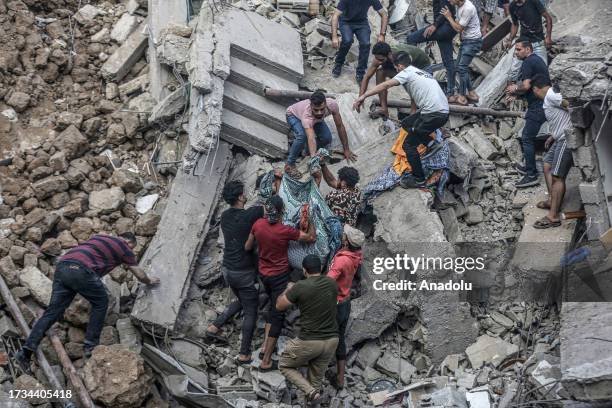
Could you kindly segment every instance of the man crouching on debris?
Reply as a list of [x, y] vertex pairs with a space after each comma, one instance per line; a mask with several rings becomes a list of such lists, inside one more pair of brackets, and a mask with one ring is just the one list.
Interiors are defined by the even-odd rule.
[[326, 97], [323, 91], [317, 90], [311, 94], [309, 99], [298, 102], [288, 107], [287, 112], [287, 121], [290, 126], [295, 138], [290, 148], [287, 163], [285, 167], [285, 173], [291, 177], [297, 179], [302, 178], [295, 166], [297, 160], [306, 146], [309, 154], [312, 158], [319, 148], [326, 148], [332, 142], [332, 134], [324, 120], [327, 116], [332, 115], [343, 149], [344, 156], [348, 162], [356, 161], [357, 157], [349, 148], [347, 133], [343, 123], [338, 104], [334, 99]]
[[431, 141], [430, 134], [447, 122], [449, 115], [449, 105], [446, 95], [432, 75], [413, 66], [411, 56], [404, 52], [400, 52], [393, 57], [396, 69], [399, 73], [395, 77], [376, 86], [357, 98], [353, 104], [353, 108], [359, 112], [364, 101], [368, 98], [392, 87], [402, 85], [410, 96], [412, 105], [411, 110], [412, 114], [401, 121], [402, 127], [409, 135], [402, 146], [412, 170], [411, 182], [400, 184], [406, 188], [412, 187], [421, 188], [426, 184], [425, 175], [417, 148], [421, 144], [428, 145]]
[[537, 207], [549, 210], [547, 215], [535, 222], [534, 228], [543, 229], [561, 226], [560, 210], [566, 188], [565, 179], [573, 164], [573, 159], [571, 151], [567, 146], [564, 130], [572, 128], [571, 118], [568, 110], [569, 102], [563, 99], [561, 94], [554, 91], [548, 77], [542, 74], [534, 76], [531, 84], [535, 95], [543, 101], [543, 109], [550, 126], [551, 136], [545, 141], [545, 146], [548, 150], [544, 157], [544, 174], [548, 192], [548, 200], [537, 203]]
[[338, 389], [344, 388], [344, 378], [347, 352], [345, 340], [345, 334], [351, 310], [350, 295], [351, 286], [355, 275], [363, 260], [361, 248], [365, 240], [365, 235], [359, 230], [350, 226], [345, 224], [342, 241], [343, 246], [336, 254], [332, 260], [327, 275], [336, 281], [338, 287], [337, 308], [337, 320], [339, 332], [339, 340], [336, 352], [337, 375], [335, 380], [331, 383]]
[[35, 352], [45, 333], [59, 319], [78, 293], [91, 303], [90, 317], [85, 338], [84, 351], [85, 357], [90, 357], [93, 349], [98, 345], [108, 306], [108, 297], [106, 288], [101, 279], [105, 275], [121, 264], [125, 264], [139, 281], [149, 285], [156, 285], [160, 282], [159, 278], [149, 276], [139, 267], [135, 256], [132, 250], [137, 244], [134, 234], [127, 232], [117, 237], [105, 235], [94, 235], [90, 239], [71, 249], [59, 260], [54, 274], [51, 298], [49, 306], [41, 317], [34, 325], [23, 347], [15, 356], [18, 363], [25, 372], [29, 372], [29, 364], [31, 356]]
[[[321, 396], [320, 388], [327, 368], [338, 346], [338, 327], [336, 317], [338, 290], [336, 282], [328, 276], [321, 275], [322, 266], [319, 257], [311, 254], [305, 257], [302, 263], [305, 279], [288, 288], [277, 300], [276, 307], [280, 310], [286, 310], [293, 304], [297, 305], [300, 312], [300, 332], [298, 337], [289, 341], [281, 357], [279, 366], [282, 374], [305, 393], [307, 402], [312, 406], [317, 404]], [[308, 367], [307, 379], [302, 376], [297, 369], [301, 367]]]

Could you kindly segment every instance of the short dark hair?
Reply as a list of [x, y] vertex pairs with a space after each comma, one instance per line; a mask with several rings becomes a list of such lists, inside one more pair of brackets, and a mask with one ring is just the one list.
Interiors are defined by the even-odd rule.
[[407, 52], [401, 51], [399, 51], [393, 55], [393, 59], [395, 64], [397, 65], [401, 65], [408, 66], [412, 65], [412, 60], [411, 56]]
[[541, 89], [547, 86], [552, 86], [550, 79], [545, 75], [541, 73], [539, 73], [535, 75], [531, 81], [531, 84], [533, 87]]
[[321, 261], [319, 257], [313, 254], [309, 254], [304, 258], [302, 262], [302, 266], [306, 271], [307, 273], [312, 274], [317, 274], [321, 273], [322, 265], [321, 266]]
[[338, 178], [346, 183], [348, 187], [353, 188], [358, 183], [360, 178], [358, 170], [353, 167], [342, 167], [338, 172]]
[[284, 203], [281, 197], [277, 195], [275, 195], [270, 198], [270, 203], [276, 210], [279, 214], [284, 210]]
[[386, 56], [391, 52], [391, 48], [390, 45], [385, 42], [377, 42], [372, 48], [372, 55], [382, 55]]
[[134, 233], [128, 231], [118, 235], [120, 237], [129, 242], [132, 243], [136, 244], [138, 242]]
[[228, 204], [233, 205], [237, 202], [239, 197], [244, 193], [244, 185], [241, 181], [234, 180], [226, 184], [223, 189], [222, 196], [223, 198]]
[[533, 46], [531, 42], [528, 38], [524, 37], [520, 37], [517, 41], [517, 43], [519, 43], [524, 47], [525, 47], [529, 48], [533, 50]]
[[324, 91], [320, 89], [316, 89], [311, 95], [310, 98], [311, 104], [315, 105], [319, 105], [326, 102], [326, 97]]

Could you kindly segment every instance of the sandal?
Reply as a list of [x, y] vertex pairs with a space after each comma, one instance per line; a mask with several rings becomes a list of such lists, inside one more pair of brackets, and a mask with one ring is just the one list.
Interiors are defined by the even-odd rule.
[[278, 370], [278, 361], [274, 360], [272, 360], [272, 362], [271, 366], [266, 368], [259, 366], [258, 369], [259, 372], [268, 372]]
[[234, 359], [234, 361], [238, 364], [243, 366], [250, 365], [253, 361], [252, 357], [247, 360], [241, 360], [237, 355]]
[[474, 91], [470, 91], [466, 96], [466, 97], [468, 100], [469, 101], [475, 103], [479, 102], [479, 97]]
[[214, 333], [207, 331], [205, 333], [205, 339], [210, 341], [214, 343], [223, 344], [229, 344], [229, 343], [228, 339], [224, 337]]
[[546, 216], [539, 219], [534, 223], [533, 227], [537, 229], [545, 229], [562, 226], [561, 225], [561, 220], [555, 221], [550, 220], [547, 216]]
[[[462, 106], [466, 106], [468, 105], [468, 101], [466, 97], [462, 96], [457, 96], [455, 100], [454, 99], [454, 104]], [[450, 100], [449, 103], [451, 103]]]
[[320, 392], [316, 389], [315, 389], [305, 396], [308, 403], [312, 405], [316, 404], [321, 402], [320, 401], [322, 396]]
[[544, 200], [543, 201], [539, 201], [536, 205], [537, 208], [542, 209], [546, 209], [546, 210], [550, 209], [550, 205], [548, 201]]

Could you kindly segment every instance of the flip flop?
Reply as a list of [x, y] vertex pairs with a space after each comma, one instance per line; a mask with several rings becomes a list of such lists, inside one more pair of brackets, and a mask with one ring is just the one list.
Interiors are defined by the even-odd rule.
[[542, 209], [550, 209], [550, 204], [546, 201], [542, 200], [544, 201], [539, 201], [536, 205], [537, 208]]
[[534, 224], [534, 228], [539, 229], [545, 229], [562, 226], [561, 225], [561, 221], [560, 220], [556, 221], [553, 221], [549, 219], [549, 218], [545, 216], [537, 220]]
[[462, 106], [467, 106], [469, 102], [468, 102], [467, 98], [459, 96], [457, 96], [454, 102], [450, 102], [449, 100], [449, 103], [451, 103]]
[[264, 368], [260, 366], [258, 367], [258, 371], [261, 372], [268, 372], [278, 370], [278, 361], [274, 360], [272, 360], [272, 363], [270, 367]]

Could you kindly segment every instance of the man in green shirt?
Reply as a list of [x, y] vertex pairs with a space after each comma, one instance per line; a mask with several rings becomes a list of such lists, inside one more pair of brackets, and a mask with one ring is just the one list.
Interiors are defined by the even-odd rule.
[[[305, 279], [288, 288], [277, 300], [276, 307], [279, 311], [285, 310], [293, 304], [297, 305], [300, 312], [300, 331], [298, 337], [289, 341], [280, 359], [279, 369], [284, 376], [304, 392], [308, 403], [313, 406], [318, 403], [321, 396], [321, 387], [325, 372], [335, 353], [339, 341], [336, 317], [336, 308], [338, 292], [337, 283], [332, 279], [320, 273], [322, 268], [320, 258], [315, 255], [307, 255], [304, 259], [302, 265]], [[308, 366], [307, 380], [299, 373], [298, 367]]]
[[[377, 42], [372, 49], [372, 54], [374, 57], [360, 85], [360, 96], [364, 94], [367, 90], [369, 82], [372, 76], [376, 75], [376, 86], [389, 78], [393, 78], [398, 72], [394, 65], [393, 55], [400, 52], [404, 52], [411, 56], [412, 65], [420, 69], [426, 70], [431, 65], [431, 61], [425, 52], [416, 46], [408, 44], [400, 44], [392, 46], [385, 42]], [[387, 95], [387, 91], [385, 90], [379, 93], [380, 108], [378, 112], [380, 116], [388, 117]]]

